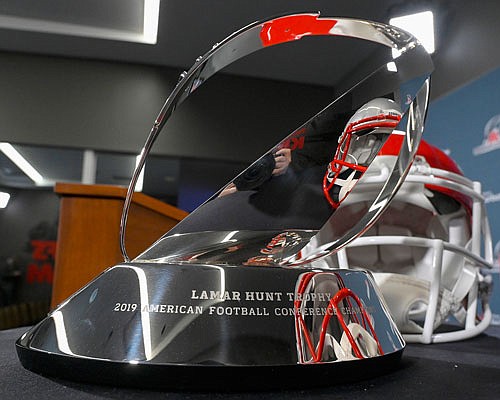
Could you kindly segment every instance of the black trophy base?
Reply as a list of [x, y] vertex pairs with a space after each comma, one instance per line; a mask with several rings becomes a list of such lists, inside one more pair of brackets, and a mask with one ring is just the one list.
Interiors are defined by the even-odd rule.
[[136, 364], [107, 360], [86, 359], [47, 353], [28, 349], [17, 343], [16, 348], [20, 361], [25, 368], [41, 375], [65, 380], [109, 386], [139, 388], [154, 390], [211, 391], [258, 391], [280, 389], [294, 389], [329, 386], [357, 382], [390, 373], [398, 367], [403, 350], [375, 358], [334, 363], [300, 365], [248, 366], [160, 364], [142, 363]]

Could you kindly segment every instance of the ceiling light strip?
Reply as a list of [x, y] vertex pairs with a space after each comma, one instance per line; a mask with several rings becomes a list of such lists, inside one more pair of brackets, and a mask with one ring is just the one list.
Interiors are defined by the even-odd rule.
[[41, 185], [45, 183], [45, 179], [43, 177], [23, 156], [9, 143], [4, 142], [0, 142], [0, 150], [18, 167], [31, 179], [38, 185]]
[[143, 39], [144, 43], [155, 44], [157, 43], [157, 39], [159, 19], [160, 0], [144, 0], [144, 11], [143, 34]]
[[43, 33], [85, 37], [149, 44], [156, 44], [157, 38], [159, 19], [160, 0], [144, 0], [143, 7], [143, 28], [142, 32], [135, 32], [131, 30], [112, 29], [102, 28], [94, 26], [53, 21], [34, 18], [28, 18], [4, 15], [0, 15], [0, 28]]

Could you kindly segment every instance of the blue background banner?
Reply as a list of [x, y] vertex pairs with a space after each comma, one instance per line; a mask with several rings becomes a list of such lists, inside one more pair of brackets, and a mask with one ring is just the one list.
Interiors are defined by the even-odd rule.
[[500, 323], [500, 285], [498, 269], [500, 265], [500, 118], [500, 69], [497, 69], [442, 98], [432, 102], [430, 106], [424, 136], [427, 141], [446, 151], [460, 166], [467, 177], [475, 181], [481, 182], [486, 201], [488, 214], [491, 228], [497, 269], [493, 275], [494, 281], [492, 304], [493, 311], [496, 315], [495, 322]]

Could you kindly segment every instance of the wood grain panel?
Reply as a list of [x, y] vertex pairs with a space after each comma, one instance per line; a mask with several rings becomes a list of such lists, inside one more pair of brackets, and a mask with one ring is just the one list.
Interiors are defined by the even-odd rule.
[[[58, 235], [51, 306], [54, 307], [94, 278], [107, 268], [123, 261], [119, 244], [119, 230], [122, 207], [127, 188], [107, 185], [88, 185], [64, 183], [57, 183], [54, 191], [61, 196]], [[186, 212], [141, 193], [136, 193], [133, 197], [126, 233], [126, 247], [130, 257], [135, 257], [186, 216]]]

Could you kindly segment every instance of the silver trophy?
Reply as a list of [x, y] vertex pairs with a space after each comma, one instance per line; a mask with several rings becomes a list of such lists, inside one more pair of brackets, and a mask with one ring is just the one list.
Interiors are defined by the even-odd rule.
[[[405, 345], [369, 271], [332, 268], [325, 260], [364, 233], [384, 211], [404, 180], [420, 142], [428, 103], [430, 74], [433, 68], [430, 56], [413, 36], [395, 27], [368, 21], [307, 14], [287, 15], [252, 24], [231, 35], [196, 60], [194, 66], [182, 76], [160, 112], [143, 149], [141, 160], [132, 178], [123, 210], [121, 244], [124, 262], [110, 268], [57, 307], [48, 317], [25, 333], [16, 343], [20, 360], [27, 370], [71, 380], [155, 388], [221, 389], [244, 389], [325, 385], [377, 375], [396, 367]], [[139, 256], [131, 260], [124, 246], [127, 217], [135, 185], [154, 142], [177, 107], [219, 70], [252, 53], [297, 45], [319, 37], [329, 39], [334, 48], [338, 43], [340, 53], [359, 47], [363, 55], [356, 70], [338, 80], [333, 101], [269, 150]], [[398, 155], [365, 207], [347, 216], [344, 210], [386, 145]]]

